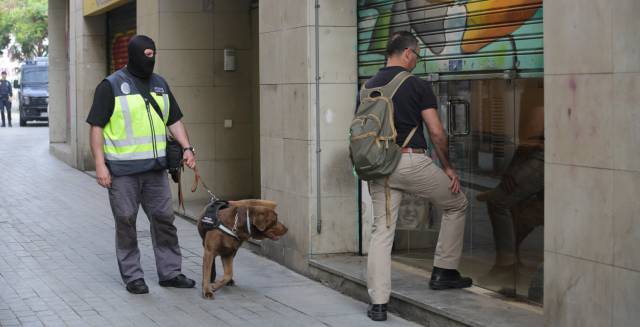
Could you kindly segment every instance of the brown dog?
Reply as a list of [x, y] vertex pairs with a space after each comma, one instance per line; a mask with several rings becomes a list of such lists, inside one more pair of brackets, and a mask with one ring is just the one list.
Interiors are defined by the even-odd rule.
[[[198, 231], [203, 240], [204, 253], [203, 258], [203, 275], [202, 288], [204, 297], [212, 299], [215, 291], [226, 285], [233, 285], [233, 259], [242, 243], [247, 239], [252, 238], [260, 240], [266, 238], [277, 240], [287, 232], [287, 228], [281, 223], [277, 221], [277, 215], [275, 211], [276, 203], [272, 201], [262, 200], [241, 200], [237, 201], [229, 201], [230, 207], [219, 211], [218, 216], [223, 227], [234, 232], [237, 238], [218, 228], [206, 231], [202, 223], [202, 219], [206, 212], [206, 206], [198, 219]], [[215, 259], [217, 255], [221, 257], [225, 274], [222, 279], [215, 281], [216, 274], [215, 269]], [[249, 220], [249, 226], [246, 225]]]

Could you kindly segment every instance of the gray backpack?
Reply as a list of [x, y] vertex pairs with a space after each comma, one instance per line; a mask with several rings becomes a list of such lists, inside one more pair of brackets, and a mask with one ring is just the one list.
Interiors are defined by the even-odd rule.
[[[349, 146], [350, 156], [356, 172], [360, 178], [367, 181], [389, 176], [396, 169], [401, 157], [401, 147], [396, 144], [397, 134], [394, 123], [394, 108], [392, 97], [406, 79], [413, 75], [408, 72], [404, 71], [399, 73], [387, 84], [381, 87], [367, 88], [363, 84], [360, 94], [360, 103], [350, 127], [350, 142]], [[416, 131], [416, 126], [408, 135], [402, 147], [406, 146]]]

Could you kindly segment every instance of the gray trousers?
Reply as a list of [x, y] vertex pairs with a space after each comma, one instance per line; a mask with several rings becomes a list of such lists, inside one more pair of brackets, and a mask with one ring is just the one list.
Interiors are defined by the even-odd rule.
[[167, 171], [161, 170], [126, 176], [112, 177], [112, 186], [109, 190], [109, 198], [116, 225], [116, 254], [121, 277], [125, 283], [145, 277], [140, 262], [140, 251], [138, 247], [136, 227], [136, 220], [140, 203], [150, 222], [150, 230], [158, 276], [160, 281], [171, 279], [181, 273], [181, 253], [178, 243], [177, 230], [173, 223], [175, 218], [173, 211]]
[[462, 254], [465, 219], [465, 214], [468, 203], [466, 197], [462, 192], [453, 195], [449, 187], [451, 181], [443, 171], [433, 163], [430, 157], [424, 154], [417, 154], [403, 153], [397, 168], [389, 177], [389, 186], [391, 190], [391, 225], [387, 229], [386, 220], [386, 200], [384, 182], [384, 178], [369, 182], [370, 193], [372, 198], [374, 219], [372, 226], [371, 240], [368, 254], [367, 275], [368, 292], [373, 304], [388, 303], [391, 290], [391, 253], [394, 239], [399, 207], [403, 193], [410, 193], [426, 199], [443, 210], [443, 214], [440, 231], [434, 257], [434, 266], [449, 269], [457, 269]]

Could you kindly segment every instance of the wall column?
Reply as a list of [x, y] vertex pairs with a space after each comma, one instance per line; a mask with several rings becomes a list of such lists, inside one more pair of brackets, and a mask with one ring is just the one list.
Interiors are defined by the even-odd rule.
[[[351, 174], [347, 143], [348, 125], [353, 115], [357, 79], [356, 54], [356, 0], [340, 1], [321, 0], [319, 13], [320, 93], [316, 93], [316, 59], [315, 0], [293, 1], [261, 0], [259, 5], [260, 71], [260, 89], [261, 175], [262, 197], [279, 202], [279, 216], [289, 228], [289, 235], [279, 242], [263, 242], [263, 249], [268, 256], [299, 271], [307, 270], [307, 259], [310, 254], [355, 252], [357, 243], [356, 234], [356, 198], [354, 178]], [[318, 167], [316, 148], [318, 138], [316, 124], [316, 98], [320, 95], [320, 163]], [[318, 187], [316, 174], [319, 167], [321, 176], [320, 181], [322, 231], [317, 231], [317, 201]]]
[[573, 0], [569, 1], [544, 1], [546, 166], [545, 173], [545, 318], [547, 326], [632, 326], [640, 320], [640, 256], [640, 203], [637, 196], [640, 191], [640, 153], [638, 149], [640, 116], [640, 23], [636, 17], [640, 10], [640, 3], [635, 0]]

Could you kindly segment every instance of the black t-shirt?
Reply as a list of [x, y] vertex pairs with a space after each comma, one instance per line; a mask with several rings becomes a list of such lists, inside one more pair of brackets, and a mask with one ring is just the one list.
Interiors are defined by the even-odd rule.
[[[88, 123], [94, 126], [104, 127], [109, 121], [113, 112], [115, 104], [115, 100], [112, 88], [109, 82], [105, 78], [95, 89], [93, 104], [86, 120]], [[169, 126], [180, 120], [183, 115], [178, 104], [170, 90], [168, 90], [168, 94], [170, 103], [169, 118], [168, 116], [167, 126]], [[142, 85], [147, 86], [149, 82], [141, 79], [139, 79]]]
[[[417, 131], [406, 147], [427, 149], [427, 143], [423, 136], [422, 111], [429, 109], [437, 110], [437, 99], [434, 94], [430, 83], [415, 76], [411, 76], [402, 84], [393, 97], [395, 125], [398, 135], [396, 141], [398, 145], [402, 145], [410, 132], [414, 127], [418, 126]], [[365, 85], [368, 88], [383, 86], [387, 84], [399, 73], [405, 70], [403, 67], [394, 66], [381, 68], [379, 72], [368, 80]]]

